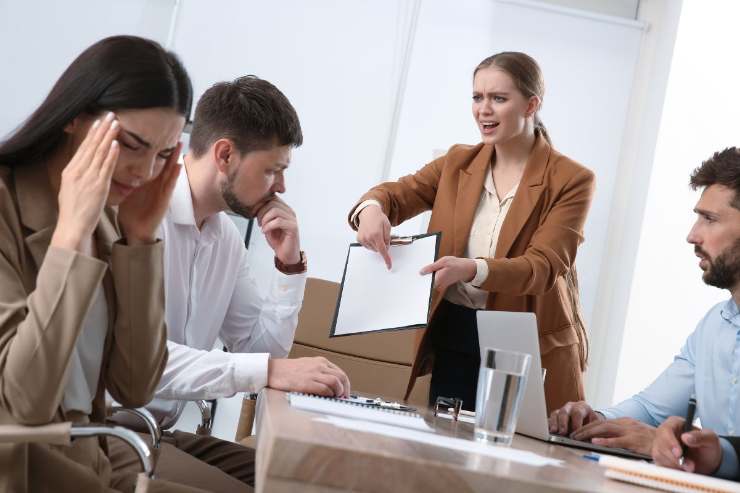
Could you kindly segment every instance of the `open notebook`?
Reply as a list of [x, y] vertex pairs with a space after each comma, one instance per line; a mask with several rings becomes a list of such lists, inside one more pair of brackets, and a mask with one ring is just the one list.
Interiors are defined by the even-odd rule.
[[316, 413], [332, 415], [410, 428], [426, 431], [432, 431], [431, 427], [427, 424], [421, 415], [414, 411], [398, 409], [381, 408], [371, 404], [360, 402], [356, 399], [333, 398], [294, 392], [286, 394], [292, 407], [299, 409]]
[[733, 482], [711, 477], [663, 467], [643, 462], [624, 459], [612, 456], [602, 455], [598, 463], [607, 469], [605, 474], [608, 478], [641, 485], [665, 491], [683, 493], [740, 493], [740, 483]]

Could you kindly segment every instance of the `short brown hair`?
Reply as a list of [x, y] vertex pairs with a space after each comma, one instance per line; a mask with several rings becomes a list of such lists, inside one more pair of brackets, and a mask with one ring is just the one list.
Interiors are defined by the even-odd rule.
[[[519, 91], [528, 99], [535, 95], [542, 101], [545, 91], [545, 86], [543, 74], [537, 62], [530, 56], [522, 52], [501, 52], [494, 55], [487, 57], [478, 64], [473, 73], [473, 77], [482, 69], [493, 67], [504, 71], [510, 75]], [[534, 121], [535, 127], [551, 145], [551, 141], [545, 126], [537, 113], [535, 113]]]
[[715, 184], [722, 185], [733, 190], [735, 194], [731, 204], [735, 209], [740, 209], [740, 151], [735, 147], [729, 147], [720, 152], [715, 152], [712, 157], [706, 160], [692, 172], [690, 179], [690, 185], [692, 189], [704, 188]]
[[222, 138], [227, 138], [233, 141], [240, 153], [245, 154], [254, 150], [266, 149], [276, 145], [301, 146], [303, 139], [301, 127], [296, 111], [287, 98], [279, 89], [269, 82], [252, 75], [238, 78], [231, 82], [221, 82], [214, 85], [203, 94], [196, 107], [190, 142], [190, 150], [197, 157], [202, 156], [215, 141]]

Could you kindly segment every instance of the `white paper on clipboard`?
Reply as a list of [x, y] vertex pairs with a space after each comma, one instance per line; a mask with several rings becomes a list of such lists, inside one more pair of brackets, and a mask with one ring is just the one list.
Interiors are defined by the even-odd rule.
[[418, 327], [427, 323], [433, 280], [433, 275], [420, 275], [421, 268], [434, 262], [437, 256], [440, 233], [433, 233], [395, 240], [401, 244], [392, 244], [389, 251], [393, 268], [388, 270], [381, 255], [356, 244], [350, 245], [335, 315], [330, 336], [339, 336], [379, 331]]

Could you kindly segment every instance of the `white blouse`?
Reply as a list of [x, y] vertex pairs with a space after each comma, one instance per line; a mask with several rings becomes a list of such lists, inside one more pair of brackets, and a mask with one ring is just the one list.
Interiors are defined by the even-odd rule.
[[65, 412], [71, 410], [80, 411], [89, 415], [92, 411], [92, 401], [96, 393], [100, 376], [104, 346], [109, 324], [106, 297], [101, 283], [98, 287], [93, 301], [85, 317], [82, 330], [79, 335], [67, 369], [67, 381], [62, 401], [62, 407]]
[[503, 224], [519, 185], [519, 181], [501, 200], [496, 190], [491, 171], [489, 169], [474, 218], [464, 257], [476, 259], [477, 267], [476, 277], [469, 283], [459, 282], [449, 288], [445, 295], [445, 299], [456, 304], [477, 309], [485, 309], [488, 292], [477, 287], [485, 281], [488, 276], [488, 264], [481, 258], [494, 258], [501, 228]]

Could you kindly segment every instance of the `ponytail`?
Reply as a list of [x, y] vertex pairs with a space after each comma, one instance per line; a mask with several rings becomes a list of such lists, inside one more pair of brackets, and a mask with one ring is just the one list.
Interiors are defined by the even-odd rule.
[[552, 142], [548, 132], [544, 124], [540, 118], [535, 112], [534, 121], [535, 132], [540, 134], [547, 142], [549, 144], [552, 146]]

